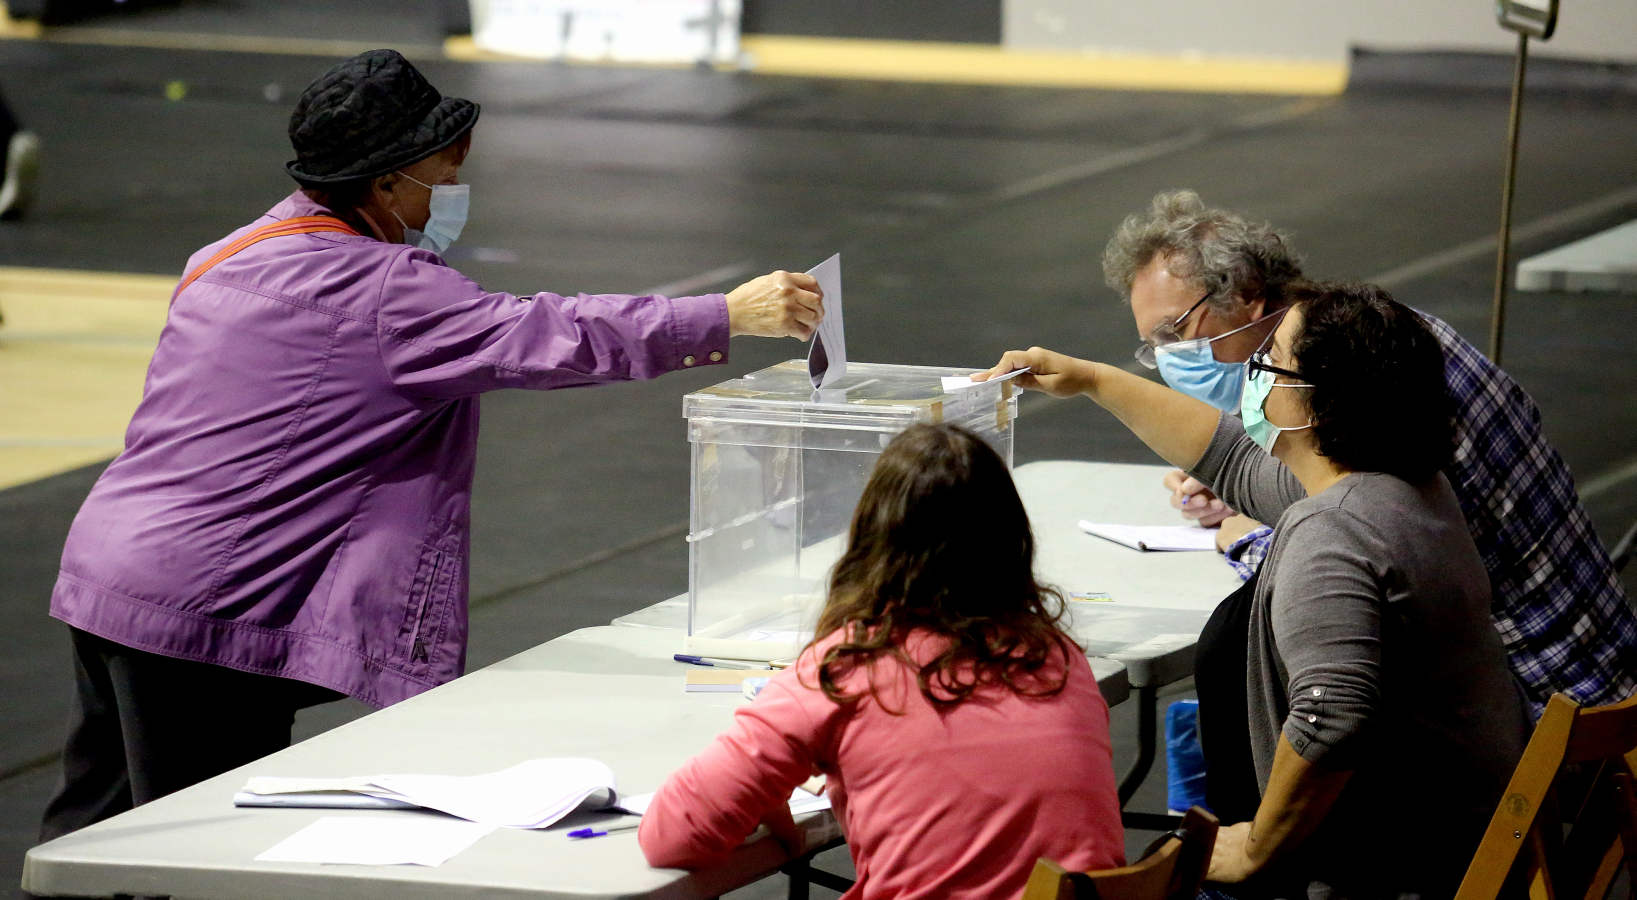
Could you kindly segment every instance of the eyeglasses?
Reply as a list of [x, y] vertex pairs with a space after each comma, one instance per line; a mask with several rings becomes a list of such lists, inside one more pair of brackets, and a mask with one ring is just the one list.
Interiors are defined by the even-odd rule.
[[1273, 375], [1294, 379], [1302, 384], [1297, 386], [1310, 386], [1305, 383], [1305, 376], [1292, 370], [1271, 364], [1271, 350], [1270, 345], [1277, 330], [1269, 332], [1260, 346], [1246, 361], [1247, 377], [1253, 378], [1257, 372], [1266, 372]]
[[1134, 358], [1142, 365], [1150, 369], [1157, 369], [1156, 346], [1174, 343], [1182, 339], [1178, 327], [1214, 293], [1207, 291], [1204, 295], [1173, 321], [1157, 326], [1151, 334], [1151, 339], [1142, 343], [1134, 354]]
[[1267, 360], [1271, 357], [1267, 352], [1263, 351], [1252, 355], [1246, 362], [1248, 371], [1253, 375], [1258, 372], [1267, 372], [1274, 375], [1300, 380], [1304, 380], [1304, 376], [1292, 370], [1272, 365]]

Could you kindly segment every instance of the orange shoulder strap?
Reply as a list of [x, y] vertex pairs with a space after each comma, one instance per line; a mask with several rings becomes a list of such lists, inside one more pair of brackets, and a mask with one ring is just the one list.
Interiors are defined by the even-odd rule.
[[249, 232], [222, 249], [194, 270], [186, 275], [173, 293], [172, 300], [183, 290], [211, 268], [247, 247], [266, 239], [288, 235], [324, 232], [336, 232], [357, 235], [357, 231], [340, 219], [329, 216], [307, 216], [282, 220]]

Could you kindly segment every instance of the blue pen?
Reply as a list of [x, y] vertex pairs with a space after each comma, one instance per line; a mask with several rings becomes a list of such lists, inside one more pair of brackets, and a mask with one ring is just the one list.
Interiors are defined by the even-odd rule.
[[675, 661], [701, 666], [753, 670], [771, 669], [771, 665], [677, 653], [672, 655]]
[[567, 837], [574, 839], [584, 839], [605, 836], [612, 832], [618, 832], [632, 830], [640, 827], [640, 822], [622, 825], [609, 826], [601, 829], [590, 827], [573, 830], [567, 833]]

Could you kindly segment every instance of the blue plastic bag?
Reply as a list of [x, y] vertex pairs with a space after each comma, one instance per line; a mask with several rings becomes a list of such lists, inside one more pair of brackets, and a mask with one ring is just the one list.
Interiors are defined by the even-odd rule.
[[1171, 813], [1180, 815], [1192, 806], [1197, 805], [1206, 808], [1205, 763], [1198, 733], [1198, 701], [1193, 699], [1173, 701], [1167, 708], [1165, 727], [1166, 740], [1167, 786], [1167, 806]]

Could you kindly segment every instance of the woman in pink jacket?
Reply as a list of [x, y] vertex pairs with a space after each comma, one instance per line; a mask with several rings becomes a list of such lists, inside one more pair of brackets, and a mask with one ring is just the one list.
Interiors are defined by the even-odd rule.
[[1034, 538], [1004, 462], [976, 436], [958, 427], [921, 425], [910, 428], [885, 448], [854, 514], [847, 550], [836, 566], [814, 643], [736, 716], [732, 727], [665, 781], [643, 819], [638, 837], [650, 865], [693, 869], [721, 860], [762, 822], [798, 853], [800, 838], [785, 803], [794, 786], [821, 772], [852, 852], [859, 880], [846, 898], [993, 898], [1018, 896], [1037, 857], [1048, 856], [1078, 870], [1121, 865], [1123, 844], [1105, 704], [1083, 652], [1060, 627], [1061, 599], [1033, 579]]

